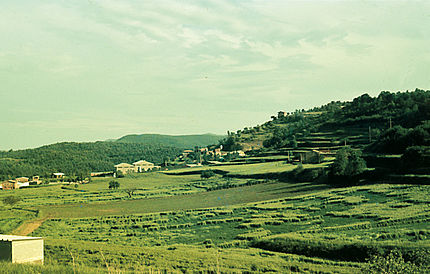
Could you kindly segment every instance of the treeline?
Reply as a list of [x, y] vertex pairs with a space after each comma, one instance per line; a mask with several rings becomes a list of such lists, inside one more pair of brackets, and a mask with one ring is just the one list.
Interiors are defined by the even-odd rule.
[[424, 121], [421, 125], [411, 128], [405, 128], [401, 126], [395, 126], [387, 130], [381, 134], [376, 142], [369, 147], [369, 151], [397, 154], [403, 154], [409, 147], [418, 146], [430, 146], [430, 121]]
[[[400, 92], [394, 93], [386, 91], [381, 92], [378, 96], [374, 97], [364, 94], [356, 98], [349, 102], [334, 101], [328, 104], [307, 111], [303, 110], [297, 110], [284, 117], [277, 117], [273, 116], [272, 120], [252, 128], [247, 128], [232, 134], [236, 138], [236, 142], [247, 142], [240, 138], [243, 133], [250, 134], [258, 134], [262, 132], [270, 132], [271, 134], [264, 142], [265, 147], [275, 148], [296, 146], [296, 138], [301, 137], [305, 137], [311, 133], [315, 132], [334, 131], [343, 131], [349, 128], [359, 128], [366, 129], [370, 126], [373, 139], [372, 141], [378, 140], [378, 137], [386, 138], [396, 130], [400, 133], [404, 135], [400, 129], [403, 128], [407, 131], [412, 128], [417, 128], [410, 132], [410, 136], [416, 133], [420, 134], [429, 128], [424, 123], [430, 119], [430, 90], [423, 90], [417, 89], [412, 92]], [[383, 152], [390, 152], [390, 147], [383, 145], [377, 147]], [[414, 145], [425, 145], [420, 141], [415, 141]], [[407, 147], [402, 146], [400, 150], [404, 151]], [[395, 130], [385, 132], [390, 127]], [[422, 137], [418, 136], [414, 140]]]
[[139, 143], [149, 145], [165, 145], [189, 149], [196, 146], [203, 147], [217, 143], [221, 139], [225, 136], [211, 134], [191, 135], [181, 135], [175, 136], [171, 135], [151, 134], [142, 134], [140, 135], [127, 135], [120, 138], [115, 142], [130, 143]]
[[0, 151], [0, 179], [2, 180], [19, 176], [26, 176], [39, 175], [47, 177], [54, 172], [62, 172], [71, 175], [86, 175], [93, 171], [112, 171], [114, 165], [123, 162], [131, 163], [143, 159], [156, 163], [161, 163], [168, 158], [173, 158], [182, 151], [179, 148], [161, 145], [150, 145], [127, 143], [105, 142], [85, 143], [65, 142], [44, 146], [34, 149], [29, 149], [13, 151]]

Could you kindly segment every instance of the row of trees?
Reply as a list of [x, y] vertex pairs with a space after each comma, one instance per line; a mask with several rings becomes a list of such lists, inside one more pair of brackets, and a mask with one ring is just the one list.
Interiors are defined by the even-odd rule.
[[369, 149], [370, 151], [388, 153], [401, 154], [405, 152], [408, 147], [417, 146], [430, 146], [430, 121], [426, 121], [420, 125], [413, 128], [405, 128], [401, 126], [395, 126], [391, 128], [380, 134], [378, 139]]
[[[313, 111], [322, 111], [321, 115], [305, 115], [305, 112], [299, 111], [285, 117], [277, 118], [260, 126], [272, 134], [264, 142], [265, 147], [277, 148], [286, 146], [294, 147], [293, 136], [304, 135], [326, 129], [334, 130], [339, 129], [344, 129], [348, 127], [367, 127], [371, 126], [371, 132], [373, 137], [377, 137], [380, 133], [394, 125], [398, 125], [383, 135], [381, 135], [383, 144], [379, 146], [380, 150], [386, 152], [397, 152], [389, 150], [396, 150], [404, 152], [407, 147], [415, 145], [423, 145], [425, 139], [428, 139], [428, 127], [425, 123], [430, 119], [430, 91], [426, 91], [417, 89], [413, 92], [405, 92], [391, 93], [386, 91], [382, 92], [376, 97], [372, 97], [365, 93], [349, 102], [332, 102], [328, 104], [312, 110]], [[415, 129], [409, 131], [409, 128]]]

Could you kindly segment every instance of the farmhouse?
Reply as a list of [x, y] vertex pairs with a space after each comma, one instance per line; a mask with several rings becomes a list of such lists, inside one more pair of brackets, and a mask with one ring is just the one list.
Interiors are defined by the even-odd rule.
[[291, 150], [287, 150], [288, 155], [292, 155], [295, 159], [292, 161], [300, 162], [304, 164], [319, 163], [321, 160], [322, 155], [317, 150], [301, 149], [293, 149]]
[[5, 181], [1, 184], [1, 188], [4, 190], [9, 190], [18, 189], [19, 187], [18, 183], [14, 180], [7, 180], [9, 181]]
[[18, 177], [20, 178], [16, 178], [15, 181], [18, 183], [24, 183], [29, 182], [29, 178], [27, 177]]
[[144, 160], [141, 160], [134, 163], [133, 162], [134, 169], [135, 167], [135, 172], [142, 172], [150, 170], [153, 170], [155, 167], [156, 169], [160, 168], [159, 166], [155, 166], [154, 163], [149, 162]]
[[134, 172], [134, 166], [130, 164], [126, 163], [121, 163], [119, 164], [114, 166], [116, 170], [116, 172], [121, 172], [122, 174], [126, 174], [132, 172]]
[[114, 166], [116, 170], [116, 172], [120, 172], [124, 174], [126, 174], [132, 172], [139, 172], [137, 173], [145, 172], [149, 170], [159, 169], [162, 167], [154, 165], [155, 164], [144, 160], [140, 160], [132, 164], [124, 163], [119, 164]]
[[14, 263], [38, 263], [43, 264], [44, 260], [44, 251], [43, 238], [39, 237], [30, 237], [10, 235], [0, 235], [0, 260], [6, 261]]

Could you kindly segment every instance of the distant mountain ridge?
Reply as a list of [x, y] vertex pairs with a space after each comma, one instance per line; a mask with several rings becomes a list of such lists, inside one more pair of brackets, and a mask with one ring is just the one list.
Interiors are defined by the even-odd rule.
[[204, 147], [209, 145], [216, 144], [222, 139], [227, 136], [222, 135], [208, 134], [182, 135], [173, 135], [151, 134], [130, 134], [132, 135], [127, 135], [115, 140], [115, 142], [128, 143], [135, 143], [152, 145], [155, 144], [167, 145], [175, 147], [186, 148], [192, 148], [196, 146]]

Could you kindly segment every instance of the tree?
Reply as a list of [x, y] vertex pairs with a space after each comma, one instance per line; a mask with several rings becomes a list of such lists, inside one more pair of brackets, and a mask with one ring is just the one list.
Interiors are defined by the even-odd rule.
[[361, 150], [355, 150], [349, 147], [345, 147], [336, 152], [336, 158], [334, 162], [331, 166], [329, 174], [330, 181], [335, 183], [346, 184], [353, 184], [359, 181], [359, 176], [364, 172], [366, 168], [366, 164], [365, 160], [361, 158]]
[[401, 158], [403, 168], [407, 169], [411, 169], [416, 168], [425, 167], [430, 165], [430, 157], [429, 157], [425, 155], [430, 155], [430, 147], [422, 146], [411, 146], [413, 147], [408, 147], [404, 153]]
[[296, 137], [297, 136], [293, 135], [292, 140], [290, 142], [291, 148], [292, 146], [295, 150], [298, 146], [298, 144], [296, 138]]
[[129, 198], [132, 198], [132, 196], [137, 189], [135, 188], [130, 188], [123, 190], [128, 194]]
[[419, 268], [414, 264], [410, 262], [405, 261], [403, 257], [401, 251], [395, 250], [390, 252], [387, 256], [376, 255], [371, 257], [368, 261], [368, 264], [364, 272], [375, 273], [388, 273], [386, 274], [393, 273], [420, 273]]
[[21, 201], [21, 198], [20, 197], [9, 195], [11, 196], [7, 196], [2, 199], [2, 202], [6, 205], [10, 206], [11, 207], [15, 205], [16, 204]]
[[366, 162], [361, 157], [361, 150], [355, 150], [349, 147], [345, 147], [341, 149], [336, 153], [336, 158], [331, 168], [333, 175], [340, 176], [355, 176], [363, 173], [366, 168]]
[[201, 173], [201, 178], [203, 179], [207, 179], [212, 177], [216, 175], [215, 174], [212, 170], [203, 170]]
[[109, 189], [118, 189], [120, 186], [119, 182], [114, 180], [113, 180], [109, 182]]
[[[228, 151], [234, 151], [243, 149], [242, 145], [241, 145], [236, 137], [232, 135], [231, 135], [226, 138], [223, 139], [218, 143], [223, 146], [223, 150]], [[246, 127], [244, 130], [245, 131]]]

